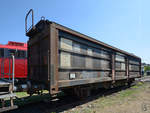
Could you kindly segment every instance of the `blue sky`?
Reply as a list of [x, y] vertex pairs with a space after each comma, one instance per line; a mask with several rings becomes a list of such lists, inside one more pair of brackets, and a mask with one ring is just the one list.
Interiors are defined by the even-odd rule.
[[37, 23], [40, 19], [42, 15], [47, 19], [51, 20], [68, 27], [99, 40], [116, 47], [141, 57], [143, 62], [150, 63], [150, 16], [149, 12], [150, 10], [149, 3], [150, 5], [150, 0], [42, 0], [1, 0], [0, 3], [0, 43], [5, 44], [9, 41], [25, 42], [29, 39], [25, 35], [25, 30], [24, 28], [25, 24], [24, 19], [25, 21], [25, 16], [27, 12], [30, 8], [34, 8], [35, 18], [35, 23]]

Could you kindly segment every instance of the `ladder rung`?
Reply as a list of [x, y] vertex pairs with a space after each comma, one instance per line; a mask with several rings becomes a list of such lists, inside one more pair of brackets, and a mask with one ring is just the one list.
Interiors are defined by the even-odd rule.
[[0, 99], [8, 98], [12, 97], [16, 97], [16, 94], [12, 93], [7, 94], [1, 95], [0, 94]]
[[15, 109], [17, 109], [19, 107], [15, 105], [13, 106], [12, 106], [0, 108], [0, 112], [9, 111]]

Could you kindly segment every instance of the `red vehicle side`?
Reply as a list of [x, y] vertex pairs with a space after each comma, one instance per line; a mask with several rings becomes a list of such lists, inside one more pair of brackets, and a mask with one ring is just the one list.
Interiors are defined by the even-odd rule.
[[[0, 78], [8, 78], [9, 80], [9, 76], [8, 74], [13, 72], [11, 72], [12, 70], [12, 66], [9, 65], [9, 63], [10, 61], [12, 65], [12, 61], [10, 59], [11, 54], [14, 54], [15, 56], [15, 80], [17, 81], [21, 81], [26, 79], [27, 77], [27, 44], [25, 43], [15, 42], [9, 41], [8, 44], [4, 45], [0, 44]], [[5, 74], [2, 73], [4, 72]]]

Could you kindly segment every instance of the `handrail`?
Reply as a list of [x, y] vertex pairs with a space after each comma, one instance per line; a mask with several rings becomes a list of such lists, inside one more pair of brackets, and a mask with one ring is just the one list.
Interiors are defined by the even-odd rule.
[[9, 81], [11, 78], [11, 59], [9, 57], [9, 71], [8, 76], [9, 74]]
[[[9, 72], [7, 73], [5, 73], [4, 69], [5, 67], [4, 62], [5, 64], [5, 60], [6, 59], [2, 58], [1, 63], [1, 74], [0, 79], [4, 80], [5, 81], [13, 83], [12, 84], [13, 91], [14, 89], [15, 74], [15, 57], [13, 53], [9, 58]], [[9, 79], [7, 79], [9, 80], [5, 79], [5, 75], [8, 75], [9, 77]], [[12, 69], [12, 73], [11, 74], [11, 69]], [[12, 63], [11, 65], [11, 61], [12, 59]], [[11, 67], [12, 64], [12, 68]], [[11, 79], [11, 80], [10, 81], [10, 79]]]
[[[28, 13], [26, 14], [25, 21], [25, 32], [27, 33], [30, 28], [32, 29], [34, 26], [34, 14], [33, 9], [30, 9]], [[32, 24], [29, 28], [28, 30], [27, 25], [27, 20], [30, 13], [32, 14]]]
[[12, 55], [12, 82], [13, 88], [12, 88], [14, 91], [14, 81], [15, 77], [14, 79], [15, 75], [14, 77], [15, 73], [15, 57], [16, 56]]

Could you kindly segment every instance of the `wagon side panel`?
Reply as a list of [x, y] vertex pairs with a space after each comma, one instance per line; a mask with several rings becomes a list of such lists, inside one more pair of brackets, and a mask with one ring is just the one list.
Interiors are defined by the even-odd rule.
[[75, 36], [63, 31], [59, 30], [59, 64], [58, 83], [59, 87], [68, 87], [78, 85], [88, 84], [93, 83], [97, 83], [106, 81], [110, 81], [112, 80], [111, 73], [111, 52], [110, 50], [106, 48], [91, 42], [83, 39], [80, 37]]

